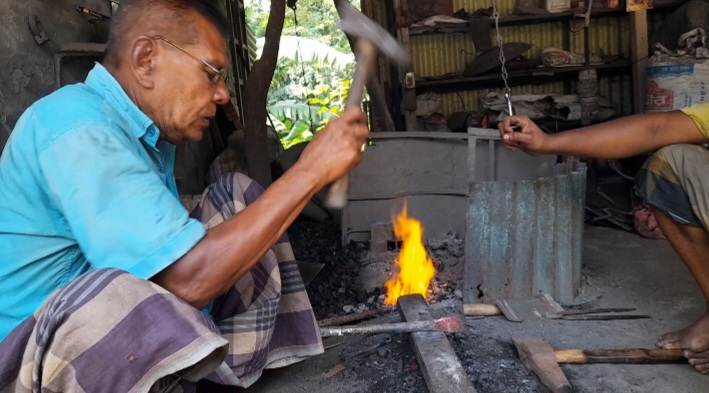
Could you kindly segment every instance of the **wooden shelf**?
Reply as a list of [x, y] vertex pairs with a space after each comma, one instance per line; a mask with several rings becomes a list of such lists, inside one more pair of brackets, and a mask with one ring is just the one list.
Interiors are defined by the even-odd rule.
[[[547, 83], [554, 80], [559, 80], [559, 76], [573, 77], [575, 73], [589, 69], [596, 69], [600, 73], [624, 72], [630, 70], [631, 64], [629, 60], [619, 60], [613, 62], [596, 65], [586, 66], [577, 66], [558, 68], [538, 68], [526, 70], [510, 71], [508, 80], [511, 85]], [[426, 92], [430, 91], [441, 92], [445, 92], [476, 89], [488, 87], [493, 87], [502, 85], [502, 81], [499, 73], [493, 73], [471, 77], [457, 77], [417, 80], [416, 85], [417, 92]]]
[[[500, 17], [499, 26], [510, 26], [527, 25], [543, 23], [550, 23], [574, 19], [574, 15], [583, 15], [583, 10], [573, 10], [565, 12], [534, 15], [511, 15]], [[431, 27], [426, 26], [412, 27], [408, 30], [411, 36], [429, 34], [464, 33], [468, 33], [468, 27], [466, 23], [459, 26]], [[602, 17], [607, 17], [626, 14], [625, 7], [619, 7], [617, 8], [595, 8], [592, 10], [591, 19]], [[658, 11], [670, 9], [679, 6], [685, 1], [671, 0], [672, 1], [656, 2], [655, 7], [648, 11]], [[492, 18], [489, 23], [493, 23]]]

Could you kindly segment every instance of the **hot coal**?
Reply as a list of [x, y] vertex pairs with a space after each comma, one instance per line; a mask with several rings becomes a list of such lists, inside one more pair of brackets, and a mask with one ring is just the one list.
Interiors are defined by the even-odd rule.
[[342, 247], [339, 227], [333, 222], [319, 222], [299, 221], [292, 225], [288, 233], [297, 260], [309, 262], [324, 263], [324, 267], [317, 277], [311, 282], [307, 289], [312, 304], [317, 317], [320, 318], [360, 311], [367, 307], [358, 306], [366, 303], [370, 297], [379, 297], [380, 291], [370, 294], [363, 294], [358, 292], [353, 278], [357, 276], [361, 260], [367, 252], [367, 245], [352, 243], [346, 247]]
[[[371, 262], [368, 243], [352, 243], [342, 247], [339, 226], [333, 222], [298, 221], [292, 225], [288, 232], [297, 260], [322, 263], [326, 266], [307, 288], [316, 316], [322, 318], [359, 312], [371, 309], [388, 308], [383, 305], [384, 295], [383, 284], [370, 291], [363, 291], [356, 279], [363, 265]], [[432, 240], [426, 245], [430, 255], [434, 262], [437, 272], [429, 291], [429, 303], [455, 298], [462, 299], [462, 291], [458, 289], [462, 278], [464, 247], [462, 239], [453, 233], [442, 238]], [[387, 267], [380, 279], [382, 283], [390, 276], [398, 250], [393, 250], [377, 256], [383, 266]]]

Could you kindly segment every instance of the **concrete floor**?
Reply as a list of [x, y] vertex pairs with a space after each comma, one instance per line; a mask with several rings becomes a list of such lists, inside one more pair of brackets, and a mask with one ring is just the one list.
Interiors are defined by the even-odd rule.
[[[590, 348], [653, 347], [658, 336], [663, 333], [684, 327], [700, 316], [704, 309], [704, 301], [699, 288], [667, 242], [647, 240], [633, 234], [606, 228], [588, 227], [585, 233], [584, 256], [584, 284], [579, 301], [586, 301], [602, 296], [597, 304], [604, 307], [637, 307], [638, 313], [652, 315], [652, 319], [642, 320], [589, 322], [573, 321], [541, 321], [513, 324], [491, 319], [478, 321], [476, 332], [503, 340], [515, 335], [541, 337], [557, 348], [585, 347]], [[709, 376], [702, 376], [686, 365], [585, 365], [563, 366], [564, 371], [577, 392], [628, 393], [632, 392], [691, 393], [709, 392]]]
[[[559, 348], [585, 347], [591, 348], [652, 347], [660, 334], [686, 326], [699, 316], [704, 308], [704, 301], [699, 290], [686, 269], [666, 242], [645, 240], [633, 234], [606, 228], [588, 227], [585, 233], [584, 258], [584, 283], [579, 302], [600, 298], [595, 304], [600, 307], [636, 307], [638, 313], [652, 315], [652, 319], [645, 320], [592, 322], [578, 321], [530, 321], [519, 324], [508, 322], [498, 317], [466, 321], [466, 325], [474, 329], [475, 334], [505, 341], [514, 336], [529, 336], [542, 338]], [[703, 376], [695, 372], [687, 365], [584, 365], [564, 366], [564, 371], [578, 393], [627, 393], [634, 392], [681, 393], [696, 393], [709, 392], [709, 376]], [[377, 391], [372, 381], [353, 373], [343, 372], [331, 377], [326, 373], [339, 363], [337, 352], [342, 352], [343, 347], [356, 348], [358, 338], [335, 350], [327, 351], [324, 355], [285, 369], [269, 372], [247, 392], [354, 392]], [[505, 381], [513, 392], [514, 381]]]

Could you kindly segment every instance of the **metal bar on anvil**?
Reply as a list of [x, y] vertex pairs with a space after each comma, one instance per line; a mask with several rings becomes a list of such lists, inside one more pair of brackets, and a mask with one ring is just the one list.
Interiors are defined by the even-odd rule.
[[[445, 334], [438, 332], [419, 332], [411, 333], [411, 341], [429, 393], [477, 393], [474, 388]], [[399, 298], [398, 304], [402, 319], [411, 322], [433, 320], [425, 300], [419, 295], [408, 295]]]
[[434, 320], [424, 320], [393, 323], [375, 324], [360, 326], [320, 327], [321, 337], [327, 337], [360, 334], [395, 333], [407, 333], [424, 331], [457, 332], [462, 329], [462, 322], [460, 318], [456, 316], [450, 316]]

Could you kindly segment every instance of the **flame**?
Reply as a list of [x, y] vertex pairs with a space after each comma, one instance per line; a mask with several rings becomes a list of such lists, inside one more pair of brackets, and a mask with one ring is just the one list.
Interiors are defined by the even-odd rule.
[[400, 296], [412, 294], [419, 294], [427, 299], [427, 290], [431, 281], [435, 275], [435, 267], [423, 244], [423, 227], [421, 222], [408, 216], [407, 206], [404, 204], [403, 210], [394, 218], [394, 233], [397, 239], [402, 240], [402, 247], [395, 262], [398, 267], [398, 272], [384, 284], [388, 292], [384, 304], [395, 305]]

